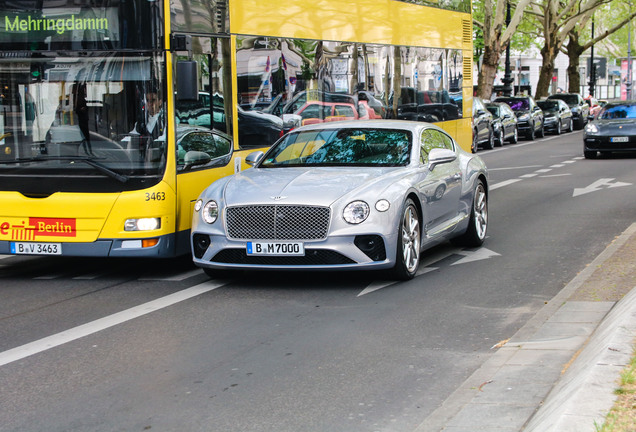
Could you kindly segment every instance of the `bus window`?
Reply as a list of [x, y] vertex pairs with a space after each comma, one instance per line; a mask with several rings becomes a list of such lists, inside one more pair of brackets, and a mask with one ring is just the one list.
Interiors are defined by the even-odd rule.
[[[101, 177], [102, 173], [87, 163], [68, 163], [73, 158], [92, 157], [106, 169], [131, 180], [124, 182], [104, 182], [100, 190], [129, 190], [139, 186], [141, 175], [147, 185], [149, 174], [158, 182], [165, 168], [165, 159], [161, 156], [165, 151], [165, 106], [163, 95], [163, 84], [157, 71], [161, 69], [161, 59], [150, 55], [144, 57], [106, 56], [77, 57], [70, 59], [53, 55], [32, 57], [20, 63], [14, 62], [6, 64], [2, 76], [3, 100], [9, 100], [0, 113], [5, 150], [3, 160], [18, 159], [23, 161], [19, 168], [23, 172], [35, 175], [60, 175], [61, 179], [45, 188], [47, 193], [82, 190], [86, 183], [69, 180], [69, 175]], [[28, 193], [33, 193], [27, 185], [3, 182], [5, 188], [16, 189]], [[0, 166], [0, 172], [16, 171], [16, 166], [6, 163]]]
[[[225, 133], [231, 136], [233, 132], [231, 97], [231, 69], [228, 65], [229, 47], [230, 39], [222, 38], [192, 37], [192, 52], [189, 57], [178, 56], [178, 60], [189, 59], [193, 60], [198, 67], [197, 78], [198, 97], [194, 99], [181, 99], [177, 98], [175, 114], [177, 124], [203, 127]], [[181, 77], [177, 73], [176, 80], [191, 79], [191, 76]]]

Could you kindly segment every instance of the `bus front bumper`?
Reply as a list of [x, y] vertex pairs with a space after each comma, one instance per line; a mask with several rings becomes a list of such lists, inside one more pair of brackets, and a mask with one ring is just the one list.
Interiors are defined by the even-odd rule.
[[156, 244], [144, 247], [144, 239], [100, 239], [94, 242], [83, 243], [79, 242], [61, 242], [57, 243], [41, 242], [22, 242], [0, 241], [0, 254], [9, 255], [39, 255], [79, 257], [155, 257], [159, 258], [175, 256], [175, 248], [176, 234], [170, 234], [156, 237]]

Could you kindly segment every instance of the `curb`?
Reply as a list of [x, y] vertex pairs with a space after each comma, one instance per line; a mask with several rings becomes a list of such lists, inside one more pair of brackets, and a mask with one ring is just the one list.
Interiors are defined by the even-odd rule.
[[605, 422], [605, 417], [612, 407], [616, 398], [613, 391], [618, 387], [617, 380], [621, 372], [630, 362], [633, 352], [634, 340], [636, 336], [636, 289], [632, 289], [627, 295], [614, 306], [596, 330], [580, 354], [555, 385], [544, 403], [522, 431], [527, 432], [593, 432], [597, 430], [596, 425], [600, 426]]

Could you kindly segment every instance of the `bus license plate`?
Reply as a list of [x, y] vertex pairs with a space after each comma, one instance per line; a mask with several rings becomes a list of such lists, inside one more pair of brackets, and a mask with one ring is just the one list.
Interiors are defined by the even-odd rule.
[[283, 256], [304, 256], [304, 244], [301, 242], [247, 242], [247, 255], [260, 255]]
[[629, 142], [629, 137], [611, 137], [610, 141], [613, 143], [616, 143]]
[[12, 242], [10, 246], [12, 254], [19, 254], [42, 255], [62, 255], [62, 247], [60, 243], [42, 243], [20, 242]]

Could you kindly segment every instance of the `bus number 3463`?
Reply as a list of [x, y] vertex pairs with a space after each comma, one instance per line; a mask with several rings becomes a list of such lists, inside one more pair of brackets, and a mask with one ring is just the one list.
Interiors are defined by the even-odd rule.
[[155, 192], [151, 193], [146, 193], [145, 196], [145, 201], [162, 201], [166, 199], [165, 196], [165, 192]]

